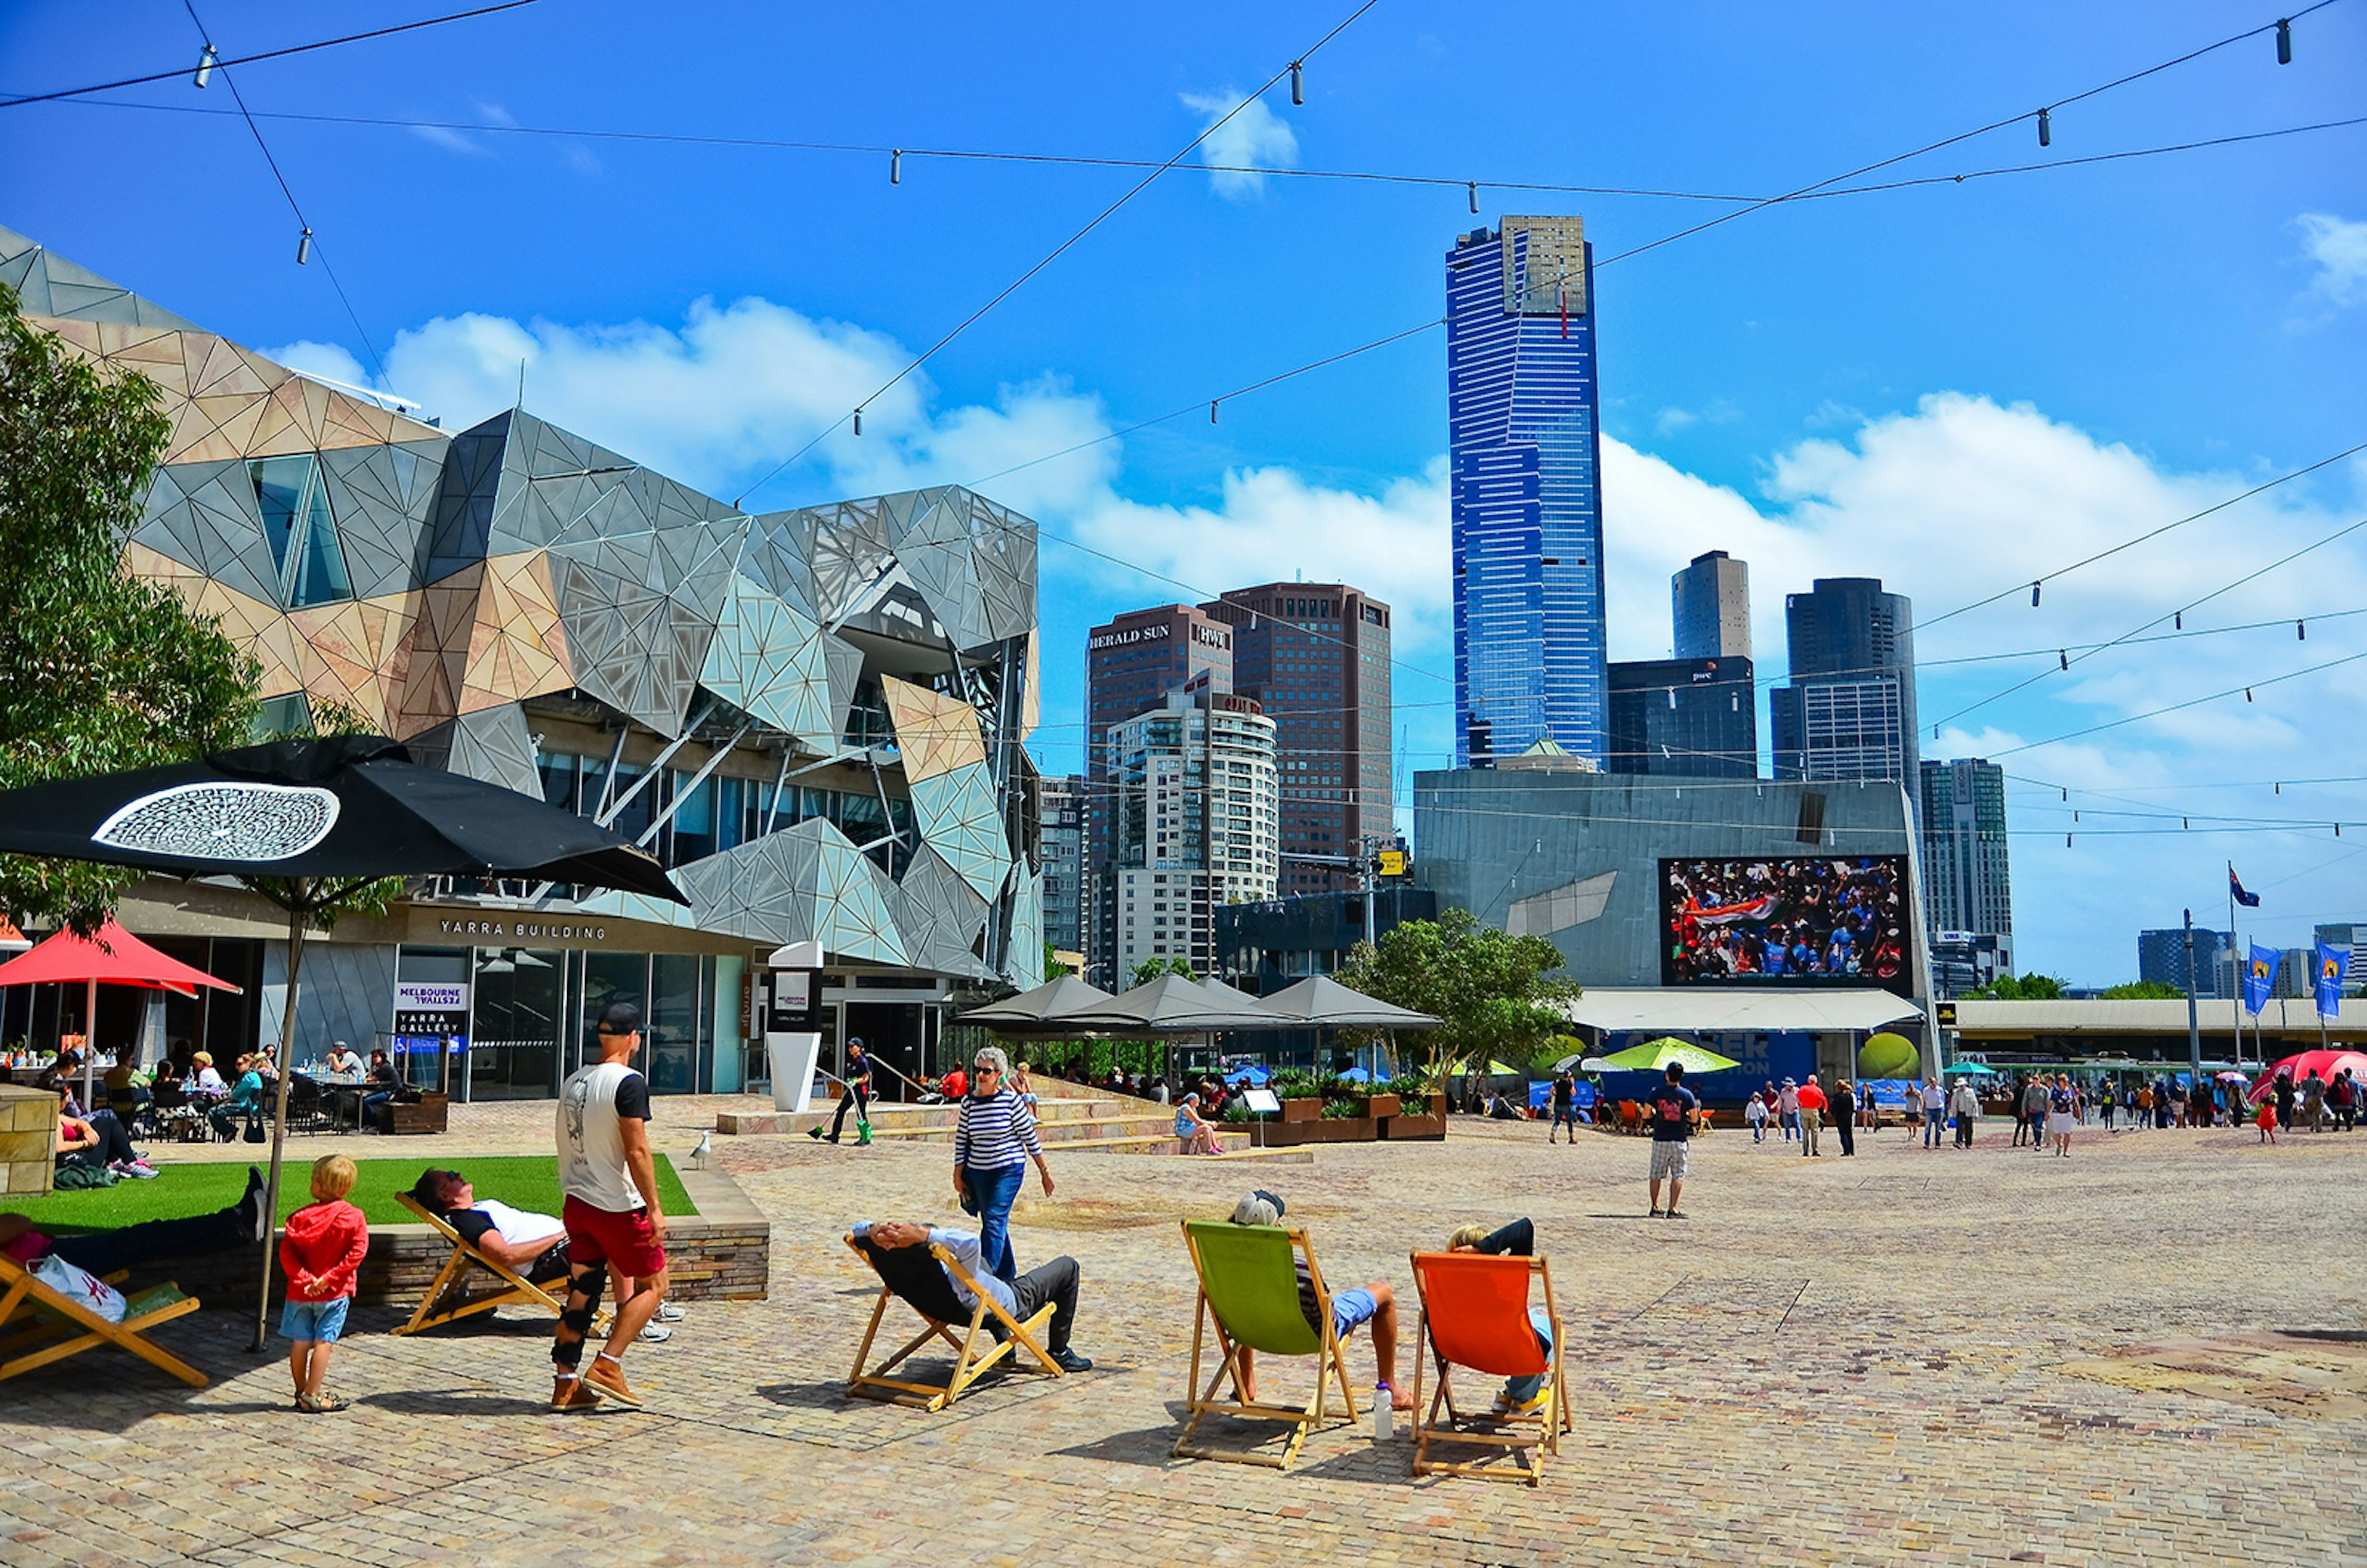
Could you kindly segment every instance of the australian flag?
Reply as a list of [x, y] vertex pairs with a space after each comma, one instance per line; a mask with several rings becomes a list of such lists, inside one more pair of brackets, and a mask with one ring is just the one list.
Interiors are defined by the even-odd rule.
[[2260, 904], [2259, 895], [2246, 891], [2231, 864], [2229, 872], [2230, 894], [2236, 903], [2246, 908], [2259, 908]]

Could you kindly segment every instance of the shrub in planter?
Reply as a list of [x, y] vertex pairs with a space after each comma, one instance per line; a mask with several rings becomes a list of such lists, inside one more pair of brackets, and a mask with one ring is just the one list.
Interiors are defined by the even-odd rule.
[[1322, 1106], [1321, 1116], [1323, 1120], [1353, 1120], [1362, 1118], [1364, 1114], [1363, 1107], [1358, 1100], [1342, 1095], [1325, 1099]]

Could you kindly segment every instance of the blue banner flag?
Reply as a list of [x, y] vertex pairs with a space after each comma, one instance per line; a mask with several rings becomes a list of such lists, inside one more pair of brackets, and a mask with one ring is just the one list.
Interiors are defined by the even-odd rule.
[[2231, 865], [2229, 869], [2229, 881], [2231, 897], [2237, 904], [2246, 908], [2259, 908], [2260, 897], [2245, 889]]
[[2255, 1015], [2259, 1014], [2271, 994], [2282, 955], [2281, 951], [2254, 942], [2250, 945], [2249, 964], [2244, 982], [2242, 994], [2245, 1009]]
[[2316, 999], [2317, 1011], [2322, 1018], [2331, 1019], [2339, 1016], [2340, 998], [2351, 953], [2350, 948], [2337, 947], [2321, 942], [2316, 944]]

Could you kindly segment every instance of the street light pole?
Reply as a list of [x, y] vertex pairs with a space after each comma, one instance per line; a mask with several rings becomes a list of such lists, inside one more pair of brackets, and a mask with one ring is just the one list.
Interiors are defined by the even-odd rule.
[[2186, 957], [2186, 987], [2188, 1007], [2191, 1069], [2190, 1096], [2198, 1089], [2203, 1080], [2195, 973], [2195, 945], [2191, 908], [2184, 911], [2184, 935]]

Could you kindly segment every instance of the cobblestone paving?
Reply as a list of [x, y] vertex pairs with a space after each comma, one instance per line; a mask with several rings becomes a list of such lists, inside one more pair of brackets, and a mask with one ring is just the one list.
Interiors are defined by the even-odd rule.
[[[291, 1411], [284, 1359], [248, 1357], [234, 1314], [203, 1312], [159, 1334], [220, 1381], [192, 1392], [114, 1352], [93, 1352], [0, 1385], [0, 1557], [10, 1568], [190, 1562], [812, 1563], [1727, 1562], [2367, 1563], [2367, 1252], [2361, 1247], [2367, 1136], [2297, 1136], [2264, 1150], [2248, 1132], [2082, 1133], [2068, 1161], [2011, 1149], [1997, 1126], [1970, 1153], [1915, 1148], [1895, 1129], [1816, 1161], [1723, 1131], [1696, 1147], [1682, 1223], [1643, 1219], [1645, 1145], [1606, 1136], [1549, 1149], [1532, 1129], [1459, 1125], [1446, 1145], [1324, 1146], [1313, 1166], [1254, 1169], [1179, 1158], [1069, 1156], [1048, 1202], [1031, 1187], [1015, 1231], [1024, 1264], [1066, 1250], [1083, 1263], [1082, 1380], [997, 1379], [938, 1416], [840, 1396], [872, 1289], [837, 1237], [857, 1217], [946, 1217], [944, 1149], [828, 1149], [801, 1139], [716, 1140], [729, 1168], [776, 1224], [771, 1301], [698, 1306], [671, 1343], [630, 1357], [651, 1408], [571, 1417], [547, 1414], [546, 1321], [511, 1313], [480, 1328], [397, 1340], [391, 1313], [363, 1313], [331, 1376], [357, 1404], [341, 1416]], [[1290, 1473], [1169, 1460], [1189, 1350], [1192, 1286], [1176, 1219], [1221, 1213], [1251, 1182], [1283, 1190], [1335, 1283], [1387, 1278], [1411, 1295], [1406, 1256], [1467, 1220], [1534, 1215], [1569, 1327], [1575, 1429], [1539, 1491], [1410, 1474], [1410, 1443], [1343, 1425], [1315, 1433]], [[1272, 1393], [1305, 1382], [1286, 1362], [1266, 1370]], [[456, 1126], [454, 1139], [492, 1149], [495, 1128]], [[1369, 1386], [1372, 1353], [1359, 1339], [1350, 1367]], [[548, 1108], [512, 1111], [522, 1140]]]

